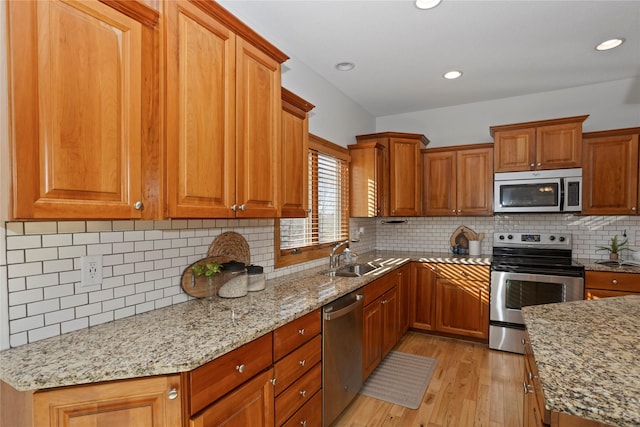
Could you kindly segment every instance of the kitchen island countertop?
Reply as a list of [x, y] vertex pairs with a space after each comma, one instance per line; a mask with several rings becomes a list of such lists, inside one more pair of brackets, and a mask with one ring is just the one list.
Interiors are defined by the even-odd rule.
[[624, 296], [603, 299], [524, 307], [522, 311], [542, 386], [546, 409], [616, 426], [640, 426], [640, 341], [637, 328], [640, 323], [640, 296]]
[[447, 253], [373, 252], [361, 255], [359, 262], [375, 261], [385, 266], [361, 277], [330, 277], [321, 273], [327, 268], [315, 268], [268, 281], [264, 291], [251, 292], [245, 297], [230, 299], [216, 298], [212, 300], [196, 299], [39, 341], [0, 352], [0, 379], [18, 390], [23, 391], [190, 371], [346, 294], [365, 285], [380, 276], [410, 261], [490, 265], [488, 257], [455, 256]]

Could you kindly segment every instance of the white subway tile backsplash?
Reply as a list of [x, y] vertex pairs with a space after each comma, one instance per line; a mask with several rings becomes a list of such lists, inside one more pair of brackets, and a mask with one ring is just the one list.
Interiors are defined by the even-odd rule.
[[9, 264], [15, 264], [24, 263], [25, 261], [25, 251], [23, 250], [14, 250], [12, 251], [7, 251], [5, 252], [6, 256], [6, 263]]
[[43, 273], [47, 273], [60, 272], [66, 271], [73, 270], [73, 259], [58, 259], [60, 260], [43, 261]]
[[32, 342], [60, 335], [60, 325], [58, 324], [48, 326], [28, 331], [28, 338], [30, 342]]
[[26, 344], [30, 341], [28, 341], [28, 336], [26, 332], [20, 332], [22, 333], [17, 333], [13, 334], [13, 332], [10, 336], [10, 345], [11, 347], [15, 347]]
[[106, 311], [89, 317], [89, 326], [94, 326], [100, 324], [109, 322], [114, 320], [114, 312], [112, 311]]
[[51, 286], [48, 286], [42, 290], [44, 290], [44, 298], [45, 300], [54, 298], [58, 298], [73, 295], [74, 293], [74, 285], [70, 283], [67, 284], [63, 284]]
[[62, 309], [81, 306], [88, 303], [88, 293], [82, 293], [80, 294], [76, 294], [60, 298], [60, 305]]
[[27, 304], [31, 302], [43, 300], [43, 289], [31, 289], [29, 290], [10, 292], [9, 305], [10, 306], [22, 304]]
[[88, 318], [84, 317], [86, 318], [77, 319], [66, 322], [61, 323], [61, 333], [65, 333], [87, 328], [89, 324]]
[[52, 248], [29, 249], [25, 250], [25, 262], [29, 262], [49, 260], [56, 260], [58, 257], [58, 253], [57, 248], [51, 247]]
[[26, 283], [27, 289], [43, 288], [49, 286], [53, 285], [58, 283], [58, 273], [49, 273], [51, 274], [46, 274], [34, 276], [30, 276], [26, 278]]
[[68, 309], [55, 311], [56, 312], [45, 313], [45, 324], [48, 325], [54, 324], [58, 324], [72, 320], [75, 318], [75, 311], [72, 307]]
[[42, 247], [51, 247], [68, 246], [72, 245], [73, 238], [71, 234], [55, 234], [51, 235], [42, 235]]
[[76, 318], [86, 317], [100, 313], [102, 305], [98, 302], [99, 303], [94, 303], [90, 304], [82, 305], [75, 307]]
[[15, 306], [9, 307], [9, 318], [13, 319], [17, 319], [26, 317], [26, 304], [22, 304]]
[[22, 235], [20, 236], [7, 236], [7, 242], [6, 246], [7, 250], [22, 249], [27, 249], [38, 248], [42, 247], [42, 239], [40, 235]]
[[58, 232], [57, 223], [55, 222], [25, 222], [24, 225], [24, 234], [55, 234]]
[[135, 311], [135, 307], [131, 306], [132, 307], [125, 307], [121, 309], [115, 310], [114, 315], [114, 319], [118, 319], [131, 316], [136, 314]]
[[34, 316], [40, 314], [48, 313], [60, 310], [60, 304], [59, 299], [48, 299], [50, 300], [45, 300], [27, 304], [27, 316]]
[[39, 328], [44, 326], [44, 315], [40, 314], [32, 317], [26, 317], [14, 320], [10, 320], [9, 326], [12, 333], [15, 333], [27, 331]]

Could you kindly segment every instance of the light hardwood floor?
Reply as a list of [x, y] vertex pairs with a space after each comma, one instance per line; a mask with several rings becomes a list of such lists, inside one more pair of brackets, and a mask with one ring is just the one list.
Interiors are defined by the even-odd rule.
[[523, 356], [488, 349], [487, 345], [467, 341], [435, 336], [409, 331], [396, 346], [395, 350], [431, 357], [439, 361], [419, 409], [413, 410], [365, 396], [359, 395], [332, 426], [339, 427], [372, 427], [377, 426], [394, 427], [441, 427], [445, 426], [460, 427], [521, 427], [523, 423], [523, 393], [522, 389], [523, 367]]

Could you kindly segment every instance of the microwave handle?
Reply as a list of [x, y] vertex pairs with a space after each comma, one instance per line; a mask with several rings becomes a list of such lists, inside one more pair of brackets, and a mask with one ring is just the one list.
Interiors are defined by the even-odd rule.
[[559, 185], [560, 190], [560, 194], [559, 207], [561, 212], [566, 210], [565, 201], [565, 181], [564, 179], [560, 179], [560, 187]]

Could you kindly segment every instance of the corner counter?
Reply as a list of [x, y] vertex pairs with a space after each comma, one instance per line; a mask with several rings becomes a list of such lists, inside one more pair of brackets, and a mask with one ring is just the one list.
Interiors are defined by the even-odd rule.
[[548, 411], [566, 414], [609, 425], [636, 427], [640, 424], [640, 341], [637, 333], [640, 322], [640, 296], [625, 296], [604, 299], [532, 306], [522, 308], [523, 314], [544, 395], [544, 406]]

